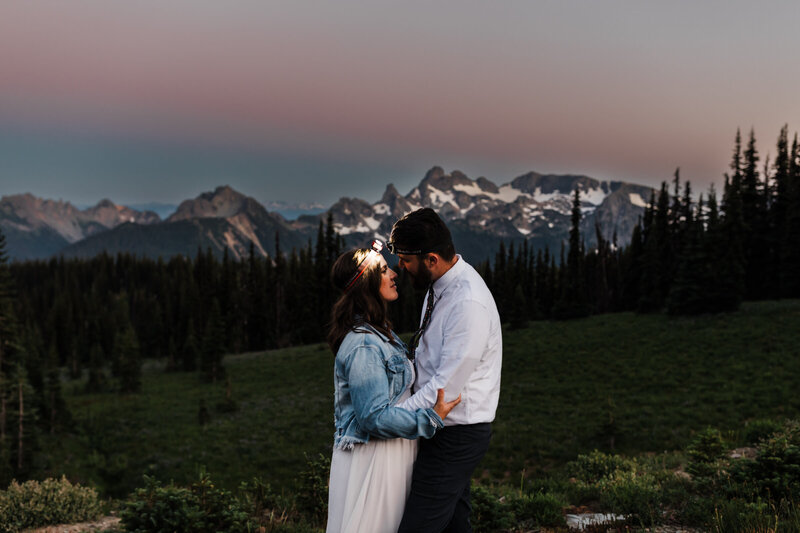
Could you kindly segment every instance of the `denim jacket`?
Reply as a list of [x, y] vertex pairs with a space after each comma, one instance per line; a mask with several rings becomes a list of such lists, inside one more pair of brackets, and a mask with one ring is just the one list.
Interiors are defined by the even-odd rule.
[[411, 411], [393, 406], [404, 391], [411, 386], [412, 366], [407, 357], [405, 344], [393, 333], [394, 345], [386, 337], [368, 325], [360, 324], [345, 336], [335, 358], [334, 383], [335, 387], [334, 416], [336, 431], [334, 438], [334, 447], [341, 449], [351, 449], [355, 444], [366, 443], [370, 437], [415, 439], [419, 437], [431, 438], [444, 423], [432, 408]]

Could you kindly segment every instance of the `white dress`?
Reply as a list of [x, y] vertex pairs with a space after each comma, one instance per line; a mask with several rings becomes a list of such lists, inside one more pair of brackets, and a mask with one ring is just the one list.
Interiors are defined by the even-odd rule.
[[[328, 517], [326, 533], [396, 533], [403, 515], [406, 500], [410, 491], [413, 466], [417, 452], [417, 441], [402, 438], [388, 439], [371, 438], [366, 444], [356, 444], [351, 451], [334, 448], [332, 457], [329, 487]], [[398, 404], [411, 395], [407, 389], [398, 400]]]

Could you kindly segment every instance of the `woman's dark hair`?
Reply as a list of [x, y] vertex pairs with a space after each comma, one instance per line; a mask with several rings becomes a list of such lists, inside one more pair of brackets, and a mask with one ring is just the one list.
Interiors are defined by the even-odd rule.
[[435, 211], [430, 208], [421, 208], [407, 214], [395, 223], [392, 230], [390, 240], [401, 248], [409, 250], [420, 250], [424, 253], [436, 252], [446, 261], [452, 260], [455, 255], [455, 250], [450, 232], [444, 222]]
[[[334, 263], [331, 272], [331, 280], [334, 286], [343, 292], [332, 308], [331, 319], [327, 336], [327, 341], [332, 351], [336, 354], [345, 336], [360, 324], [367, 324], [391, 340], [391, 324], [388, 318], [387, 302], [380, 296], [381, 276], [380, 261], [369, 257], [370, 249], [354, 249], [340, 255]], [[345, 288], [356, 273], [359, 265], [364, 260], [372, 262], [356, 282], [345, 292]]]

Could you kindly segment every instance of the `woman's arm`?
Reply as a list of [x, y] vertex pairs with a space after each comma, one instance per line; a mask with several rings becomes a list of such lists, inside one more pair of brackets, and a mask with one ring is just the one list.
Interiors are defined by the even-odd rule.
[[432, 437], [437, 429], [443, 427], [442, 419], [433, 408], [421, 409], [413, 411], [391, 406], [390, 401], [389, 381], [381, 352], [377, 346], [363, 345], [355, 347], [344, 359], [344, 371], [346, 375], [357, 421], [362, 428], [370, 434], [382, 438], [400, 437], [410, 439], [421, 437], [428, 438]]

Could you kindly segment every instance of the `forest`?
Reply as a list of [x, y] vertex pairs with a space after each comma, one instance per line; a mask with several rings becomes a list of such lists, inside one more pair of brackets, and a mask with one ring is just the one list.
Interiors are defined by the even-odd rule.
[[[302, 249], [282, 250], [279, 240], [271, 258], [262, 258], [251, 252], [244, 260], [216, 259], [210, 250], [198, 250], [195, 256], [153, 260], [122, 254], [115, 257], [103, 254], [88, 260], [58, 258], [9, 264], [0, 234], [0, 484], [27, 477], [37, 467], [38, 435], [59, 433], [71, 424], [62, 389], [63, 380], [83, 380], [87, 392], [135, 393], [140, 390], [142, 366], [146, 359], [162, 359], [168, 372], [195, 372], [202, 381], [217, 382], [225, 379], [224, 354], [250, 352], [320, 342], [324, 337], [329, 311], [338, 294], [329, 282], [330, 266], [344, 248], [330, 218], [319, 226], [317, 238]], [[695, 197], [690, 184], [676, 169], [672, 182], [654, 192], [628, 246], [618, 247], [616, 235], [606, 236], [597, 228], [597, 248], [586, 249], [580, 230], [580, 190], [575, 190], [570, 237], [559, 250], [534, 250], [525, 243], [501, 242], [496, 256], [476, 265], [494, 294], [503, 320], [512, 328], [522, 328], [531, 320], [559, 320], [620, 311], [688, 315], [734, 311], [744, 301], [800, 297], [800, 151], [796, 133], [790, 145], [787, 126], [779, 133], [774, 160], [760, 158], [752, 130], [745, 145], [737, 131], [730, 167], [719, 199], [715, 187]], [[416, 328], [422, 299], [412, 288], [409, 279], [400, 276], [400, 299], [391, 308], [393, 327], [402, 333]]]

